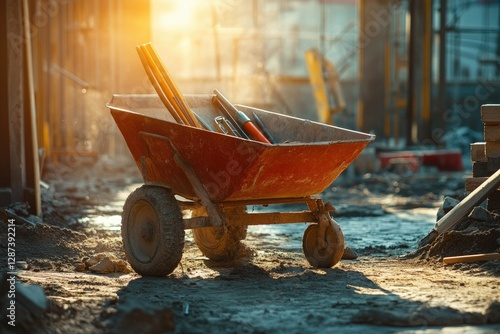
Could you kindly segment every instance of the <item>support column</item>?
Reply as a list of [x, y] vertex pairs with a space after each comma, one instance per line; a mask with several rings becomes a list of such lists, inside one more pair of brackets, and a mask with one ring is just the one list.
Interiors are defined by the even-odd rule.
[[22, 2], [17, 0], [7, 0], [1, 2], [0, 7], [0, 44], [0, 54], [4, 55], [0, 64], [0, 201], [0, 206], [6, 206], [18, 202], [29, 202], [32, 214], [39, 214], [37, 207], [37, 196], [33, 186], [35, 168], [39, 168], [35, 162], [32, 154], [33, 150], [31, 136], [28, 104], [25, 102], [27, 98], [25, 62], [25, 43], [22, 14]]
[[0, 205], [6, 205], [24, 200], [23, 190], [26, 184], [24, 145], [24, 116], [23, 89], [23, 64], [23, 32], [21, 15], [22, 10], [20, 1], [8, 0], [1, 3], [1, 16], [0, 51], [5, 57], [4, 61], [0, 62], [0, 74], [2, 78], [0, 85], [1, 103], [0, 114], [1, 119], [0, 124], [0, 151], [2, 155], [0, 166]]
[[431, 89], [431, 36], [432, 22], [431, 18], [432, 8], [431, 0], [410, 0], [410, 15], [411, 19], [410, 24], [409, 59], [408, 96], [407, 119], [407, 141], [408, 145], [419, 144], [431, 139], [430, 99]]
[[384, 128], [385, 124], [384, 115], [384, 111], [386, 107], [385, 98], [386, 76], [384, 62], [386, 55], [386, 45], [389, 27], [392, 18], [391, 5], [392, 0], [359, 0], [359, 15], [360, 21], [358, 46], [359, 62], [359, 83], [358, 126], [359, 130], [366, 132], [371, 132], [382, 138], [384, 137]]

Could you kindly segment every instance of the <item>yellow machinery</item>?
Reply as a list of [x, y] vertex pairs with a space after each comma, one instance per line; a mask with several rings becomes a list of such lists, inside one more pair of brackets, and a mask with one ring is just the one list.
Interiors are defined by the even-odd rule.
[[[334, 64], [324, 57], [318, 50], [313, 48], [305, 52], [305, 57], [311, 83], [316, 103], [316, 107], [319, 121], [323, 123], [333, 125], [333, 115], [342, 111], [345, 107], [345, 101], [342, 92], [338, 75]], [[333, 98], [330, 100], [329, 91]]]

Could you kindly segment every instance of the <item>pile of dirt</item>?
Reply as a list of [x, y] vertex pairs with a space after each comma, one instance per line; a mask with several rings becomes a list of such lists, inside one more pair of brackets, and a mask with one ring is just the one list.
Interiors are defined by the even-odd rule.
[[[30, 269], [35, 271], [56, 269], [60, 271], [71, 271], [75, 270], [75, 265], [82, 262], [82, 259], [104, 252], [111, 252], [119, 258], [124, 259], [123, 247], [119, 236], [101, 232], [97, 235], [90, 235], [70, 229], [53, 225], [43, 222], [32, 225], [27, 223], [23, 223], [16, 219], [15, 232], [16, 260], [21, 261], [25, 267], [21, 269]], [[7, 249], [8, 215], [3, 208], [0, 212], [0, 247]], [[5, 270], [6, 263], [3, 263], [1, 269]]]
[[[88, 238], [85, 234], [68, 229], [41, 223], [33, 225], [25, 223], [18, 223], [16, 219], [15, 236], [15, 245], [17, 250], [16, 259], [25, 261], [30, 268], [37, 269], [52, 269], [56, 268], [61, 269], [67, 268], [67, 264], [80, 257], [83, 252], [82, 243]], [[7, 247], [7, 228], [8, 222], [6, 213], [3, 209], [0, 213], [0, 247]]]
[[[500, 253], [500, 214], [494, 212], [490, 212], [478, 206], [473, 212], [479, 212], [482, 214], [472, 214], [462, 219], [450, 230], [441, 234], [431, 243], [421, 247], [408, 257], [436, 264], [442, 263], [444, 257], [492, 253]], [[451, 265], [451, 269], [470, 270], [480, 272], [487, 272], [496, 276], [500, 276], [500, 260], [479, 262], [467, 263], [458, 263]]]
[[[7, 247], [7, 232], [8, 218], [15, 218], [16, 229], [15, 244], [17, 253], [16, 260], [26, 262], [23, 268], [38, 271], [50, 270], [73, 271], [87, 259], [102, 253], [113, 253], [117, 261], [125, 259], [123, 247], [120, 236], [117, 232], [90, 229], [85, 222], [86, 208], [94, 208], [114, 200], [117, 191], [129, 184], [137, 181], [140, 176], [135, 165], [131, 159], [118, 159], [112, 160], [103, 158], [91, 164], [84, 160], [75, 161], [75, 165], [59, 164], [48, 164], [44, 166], [42, 194], [42, 218], [29, 215], [29, 206], [25, 203], [17, 203], [5, 209], [0, 209], [0, 247]], [[86, 266], [84, 270], [90, 270]]]

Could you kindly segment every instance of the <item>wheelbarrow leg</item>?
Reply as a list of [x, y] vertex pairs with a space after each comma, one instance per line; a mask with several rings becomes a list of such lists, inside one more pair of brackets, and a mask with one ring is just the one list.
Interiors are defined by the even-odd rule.
[[328, 246], [327, 242], [326, 237], [325, 238], [326, 231], [332, 222], [331, 223], [331, 218], [329, 214], [327, 213], [320, 213], [318, 217], [318, 229], [317, 244], [319, 249], [324, 249]]
[[329, 211], [336, 210], [329, 201], [325, 204], [321, 199], [315, 199], [312, 203], [308, 203], [310, 210], [316, 215], [318, 223], [317, 244], [319, 249], [323, 249], [327, 247], [327, 241], [325, 236], [326, 232], [330, 225], [334, 222], [329, 213]]
[[241, 244], [240, 241], [244, 239], [246, 235], [246, 226], [228, 226], [226, 222], [226, 217], [218, 211], [215, 205], [211, 200], [206, 190], [193, 169], [174, 148], [174, 159], [177, 165], [182, 168], [186, 176], [190, 182], [196, 194], [201, 201], [208, 214], [211, 223], [211, 227], [201, 228], [193, 230], [193, 237], [200, 250], [204, 255], [213, 260], [227, 260], [231, 259], [239, 252]]
[[174, 159], [176, 163], [184, 172], [186, 176], [190, 182], [196, 194], [200, 199], [208, 214], [210, 219], [212, 220], [212, 227], [225, 227], [226, 225], [224, 218], [219, 212], [212, 201], [211, 201], [207, 192], [195, 172], [192, 168], [182, 157], [174, 148]]

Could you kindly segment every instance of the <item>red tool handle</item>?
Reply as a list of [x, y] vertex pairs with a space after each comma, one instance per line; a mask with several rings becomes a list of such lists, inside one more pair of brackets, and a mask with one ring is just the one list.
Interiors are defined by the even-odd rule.
[[265, 143], [272, 144], [251, 121], [248, 121], [243, 124], [243, 127], [246, 133], [254, 140], [259, 141]]
[[215, 95], [219, 100], [220, 104], [228, 108], [231, 112], [235, 114], [237, 121], [249, 137], [252, 139], [263, 143], [272, 144], [262, 133], [251, 121], [249, 117], [244, 113], [239, 110], [233, 105], [218, 91], [214, 90]]

